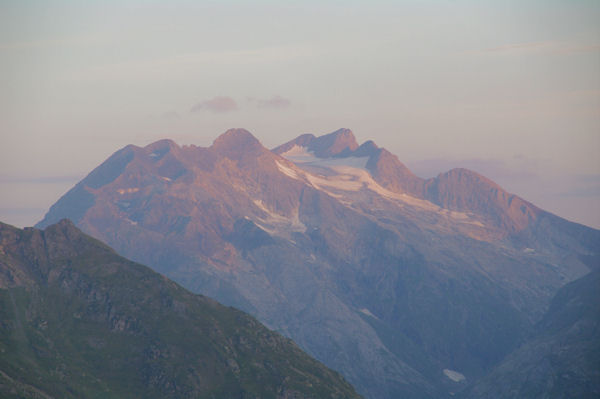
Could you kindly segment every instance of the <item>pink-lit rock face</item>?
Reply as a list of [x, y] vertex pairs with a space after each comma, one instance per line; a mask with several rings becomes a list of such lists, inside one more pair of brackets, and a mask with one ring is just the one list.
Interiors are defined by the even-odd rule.
[[343, 128], [331, 133], [317, 137], [311, 134], [302, 135], [297, 138], [274, 149], [273, 152], [280, 154], [290, 149], [295, 145], [302, 147], [306, 147], [308, 151], [313, 152], [316, 157], [325, 158], [347, 154], [356, 150], [359, 146], [352, 131], [348, 129]]
[[303, 135], [270, 151], [245, 129], [232, 129], [217, 138], [211, 147], [181, 146], [165, 139], [142, 148], [131, 145], [119, 150], [60, 199], [38, 226], [43, 227], [68, 216], [84, 231], [108, 243], [121, 254], [152, 267], [193, 290], [249, 312], [273, 328], [289, 336], [310, 353], [342, 373], [366, 396], [389, 398], [415, 395], [419, 392], [438, 398], [452, 381], [442, 371], [451, 370], [465, 377], [459, 384], [468, 384], [490, 370], [509, 353], [542, 315], [558, 288], [598, 267], [600, 232], [559, 218], [507, 192], [488, 179], [469, 170], [456, 169], [427, 180], [415, 176], [397, 157], [369, 141], [359, 146], [350, 130], [344, 129], [319, 137]]

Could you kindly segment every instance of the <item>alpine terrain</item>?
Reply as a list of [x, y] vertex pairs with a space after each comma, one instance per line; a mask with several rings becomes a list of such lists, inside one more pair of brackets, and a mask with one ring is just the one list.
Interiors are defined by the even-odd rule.
[[[536, 374], [536, 389], [549, 393], [553, 388], [585, 383], [587, 387], [597, 386], [598, 362], [583, 356], [564, 356], [547, 346], [563, 335], [562, 325], [596, 325], [599, 317], [596, 306], [580, 314], [584, 323], [564, 319], [569, 312], [562, 301], [572, 297], [585, 308], [594, 299], [566, 285], [589, 274], [600, 267], [600, 231], [555, 216], [508, 192], [490, 180], [468, 169], [454, 169], [429, 180], [417, 177], [392, 154], [369, 140], [359, 146], [351, 130], [343, 129], [318, 137], [306, 134], [269, 151], [247, 130], [232, 129], [218, 137], [210, 147], [181, 146], [164, 139], [142, 148], [130, 145], [116, 152], [55, 203], [38, 226], [42, 228], [67, 217], [87, 233], [113, 247], [119, 254], [148, 265], [191, 290], [248, 312], [273, 329], [289, 337], [314, 357], [343, 374], [366, 398], [436, 398], [460, 395], [511, 397], [522, 388], [506, 386], [507, 379], [518, 385], [513, 369], [552, 356], [552, 366]], [[583, 353], [594, 340], [574, 332], [567, 335], [574, 348]], [[573, 379], [554, 377], [552, 370], [579, 369]], [[597, 278], [583, 285], [599, 290]]]
[[107, 246], [81, 232], [70, 221], [64, 220], [42, 231], [31, 228], [22, 230], [0, 223], [0, 397], [5, 398], [275, 398], [281, 399], [324, 398], [359, 398], [352, 387], [339, 375], [308, 356], [288, 339], [267, 329], [253, 318], [237, 310], [225, 307], [208, 298], [193, 294], [146, 267], [122, 258]]

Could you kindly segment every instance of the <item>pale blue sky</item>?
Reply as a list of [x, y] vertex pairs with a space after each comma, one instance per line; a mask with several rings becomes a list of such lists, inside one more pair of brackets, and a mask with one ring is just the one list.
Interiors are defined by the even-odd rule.
[[390, 150], [425, 178], [452, 167], [466, 166], [489, 176], [510, 191], [566, 218], [600, 228], [600, 1], [338, 1], [334, 2], [174, 1], [0, 1], [0, 220], [21, 226], [34, 224], [60, 195], [113, 152], [127, 144], [143, 145], [167, 136], [182, 144], [209, 145], [215, 137], [230, 127], [246, 127], [269, 148], [306, 132], [325, 134], [343, 126], [353, 130], [359, 141], [371, 139]]

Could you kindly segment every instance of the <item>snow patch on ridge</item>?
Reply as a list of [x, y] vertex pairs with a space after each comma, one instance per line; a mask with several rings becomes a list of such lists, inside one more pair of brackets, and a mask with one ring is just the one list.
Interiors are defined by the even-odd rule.
[[268, 230], [273, 233], [278, 233], [278, 235], [288, 235], [285, 233], [294, 232], [298, 232], [302, 233], [306, 232], [307, 228], [299, 219], [299, 211], [296, 209], [290, 217], [276, 213], [266, 207], [262, 200], [253, 200], [254, 204], [268, 216], [265, 218], [258, 218], [262, 224], [272, 227], [273, 228]]
[[[322, 191], [348, 205], [352, 205], [352, 199], [347, 197], [343, 192], [358, 192], [362, 190], [369, 190], [388, 200], [395, 202], [400, 206], [410, 206], [435, 213], [460, 223], [469, 224], [480, 227], [486, 227], [472, 215], [467, 213], [447, 210], [427, 200], [417, 198], [405, 193], [397, 193], [386, 189], [375, 181], [366, 167], [369, 157], [356, 157], [352, 156], [338, 158], [334, 157], [328, 158], [318, 158], [305, 147], [295, 145], [290, 149], [280, 155], [286, 159], [296, 164], [301, 170], [295, 170], [279, 162], [276, 163], [280, 171], [293, 178], [305, 181], [316, 189]], [[319, 173], [319, 168], [323, 169], [323, 174]]]
[[[330, 176], [326, 176], [318, 175], [306, 172], [304, 174], [309, 183], [317, 189], [325, 191], [322, 187], [327, 187], [344, 191], [357, 191], [366, 188], [388, 199], [398, 200], [409, 204], [430, 210], [436, 211], [440, 208], [428, 201], [418, 199], [406, 194], [400, 194], [389, 191], [378, 184], [371, 176], [366, 167], [369, 160], [368, 156], [360, 157], [326, 158], [318, 158], [305, 147], [294, 145], [291, 149], [281, 154], [281, 156], [304, 167], [320, 167], [325, 168], [336, 173], [336, 175]], [[277, 162], [279, 169], [290, 177], [299, 178], [298, 174], [291, 169]], [[335, 197], [340, 197], [328, 191], [326, 192]]]
[[455, 382], [460, 382], [466, 379], [466, 378], [462, 373], [452, 370], [448, 369], [444, 369], [443, 372], [446, 377]]
[[306, 147], [294, 145], [291, 149], [279, 155], [293, 162], [297, 163], [301, 163], [312, 162], [319, 159], [315, 156], [313, 152], [308, 151]]
[[255, 225], [270, 235], [277, 235], [275, 230], [267, 228], [267, 227], [255, 221], [252, 221]]
[[116, 190], [120, 195], [134, 193], [139, 191], [139, 188], [127, 188], [125, 189], [118, 189]]
[[[440, 207], [428, 201], [419, 199], [404, 193], [396, 193], [386, 189], [380, 185], [372, 178], [370, 174], [364, 167], [369, 159], [366, 157], [351, 157], [340, 159], [330, 159], [323, 162], [318, 162], [319, 166], [326, 166], [337, 174], [332, 176], [323, 176], [306, 173], [307, 180], [317, 189], [323, 189], [323, 187], [345, 191], [352, 191], [357, 192], [364, 188], [374, 192], [389, 200], [395, 200], [413, 206], [434, 212], [440, 211]], [[345, 161], [351, 161], [348, 163], [342, 163]], [[310, 163], [313, 165], [318, 163]]]
[[378, 319], [373, 313], [368, 310], [370, 309], [364, 308], [360, 308], [359, 311], [360, 312], [364, 314], [373, 318]]
[[291, 149], [281, 154], [282, 157], [295, 163], [305, 164], [307, 166], [334, 167], [332, 166], [348, 166], [356, 168], [365, 169], [366, 171], [366, 165], [369, 159], [369, 156], [361, 157], [355, 157], [353, 156], [341, 158], [318, 158], [312, 152], [308, 151], [306, 147], [301, 147], [295, 144]]
[[366, 166], [367, 162], [368, 164], [369, 157], [358, 157], [350, 156], [352, 157], [340, 158], [333, 158], [321, 159], [317, 162], [311, 162], [318, 166], [329, 167], [334, 169], [339, 168], [350, 168], [359, 169], [364, 171], [368, 173]]
[[300, 178], [296, 172], [292, 169], [288, 167], [277, 161], [276, 160], [276, 164], [279, 170], [283, 173], [289, 177], [296, 179], [298, 179]]

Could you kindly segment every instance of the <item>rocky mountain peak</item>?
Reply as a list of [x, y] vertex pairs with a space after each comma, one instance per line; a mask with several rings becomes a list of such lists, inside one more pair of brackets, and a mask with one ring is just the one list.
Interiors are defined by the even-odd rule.
[[213, 148], [218, 149], [237, 148], [240, 146], [244, 146], [248, 145], [255, 146], [260, 146], [260, 142], [248, 131], [242, 128], [233, 128], [228, 130], [215, 139], [213, 143]]
[[483, 182], [491, 187], [500, 188], [497, 184], [492, 181], [484, 176], [476, 172], [469, 169], [463, 168], [455, 168], [441, 174], [447, 176], [448, 179], [456, 183], [467, 181], [479, 181]]
[[370, 157], [377, 154], [377, 152], [381, 149], [371, 140], [369, 140], [360, 145], [352, 155], [356, 157], [370, 156], [368, 157]]
[[484, 215], [493, 220], [495, 224], [509, 232], [513, 233], [527, 228], [540, 215], [540, 209], [515, 195], [507, 192], [491, 180], [471, 170], [462, 168], [456, 168], [451, 170], [425, 182], [424, 187], [424, 195], [431, 201], [447, 209], [474, 212]]
[[345, 128], [341, 128], [331, 133], [315, 138], [311, 144], [311, 149], [315, 154], [317, 156], [323, 158], [330, 157], [343, 154], [343, 153], [355, 151], [359, 147], [355, 137], [352, 131]]
[[80, 239], [83, 235], [82, 231], [68, 218], [63, 218], [56, 223], [49, 226], [44, 230], [45, 234], [50, 234], [54, 236], [61, 236], [66, 246], [68, 242], [72, 243]]
[[272, 152], [279, 155], [286, 152], [290, 150], [295, 146], [310, 148], [312, 143], [317, 137], [312, 134], [302, 134], [296, 138], [272, 149]]
[[171, 151], [178, 149], [179, 147], [173, 140], [169, 139], [163, 139], [152, 143], [143, 148], [150, 156], [155, 158], [157, 157], [161, 157], [165, 154]]
[[366, 142], [354, 154], [362, 153], [355, 156], [371, 156], [366, 166], [373, 177], [378, 183], [389, 190], [400, 193], [408, 193], [418, 198], [422, 198], [422, 190], [423, 180], [415, 175], [394, 155], [384, 148], [377, 148], [372, 141], [370, 145]]
[[81, 231], [75, 226], [71, 220], [67, 218], [64, 218], [54, 225], [53, 224], [53, 228], [58, 228], [65, 231], [72, 231], [75, 233], [81, 233]]
[[273, 149], [272, 151], [277, 154], [281, 154], [287, 152], [295, 146], [304, 147], [316, 156], [320, 158], [327, 158], [335, 156], [348, 156], [359, 147], [353, 132], [350, 129], [342, 128], [331, 133], [317, 137], [312, 134], [304, 134], [288, 142]]
[[213, 143], [211, 149], [231, 159], [238, 159], [242, 158], [246, 155], [254, 155], [258, 152], [267, 151], [258, 140], [247, 130], [240, 128], [234, 128], [228, 130], [217, 138]]

